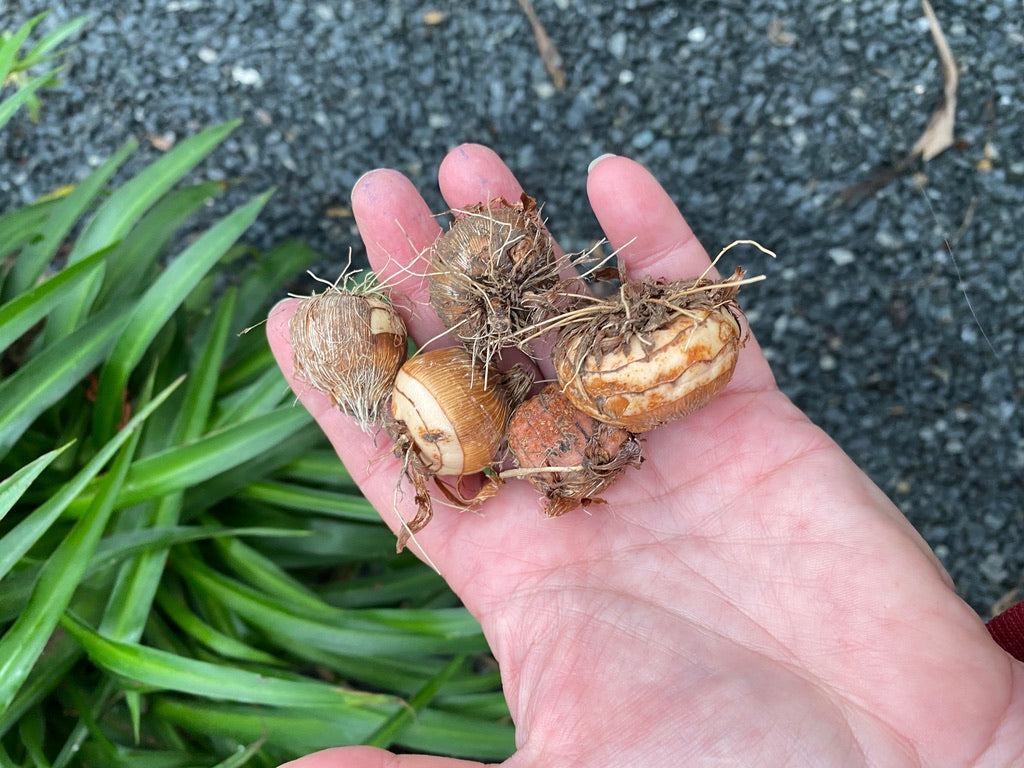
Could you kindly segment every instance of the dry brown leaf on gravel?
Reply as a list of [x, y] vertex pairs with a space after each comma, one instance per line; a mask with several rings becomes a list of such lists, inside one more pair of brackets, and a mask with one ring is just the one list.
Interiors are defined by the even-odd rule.
[[552, 82], [557, 90], [563, 90], [566, 85], [566, 76], [561, 55], [539, 19], [530, 0], [519, 0], [519, 4], [530, 22], [542, 60]]
[[954, 126], [958, 80], [958, 70], [951, 51], [929, 0], [921, 0], [923, 11], [928, 23], [942, 65], [944, 82], [942, 103], [932, 115], [924, 131], [909, 152], [897, 163], [877, 169], [867, 180], [846, 187], [840, 194], [840, 201], [846, 204], [855, 203], [867, 198], [913, 169], [919, 156], [924, 162], [930, 160], [954, 144]]
[[922, 8], [928, 23], [942, 65], [944, 81], [943, 98], [942, 104], [933, 114], [925, 130], [912, 149], [912, 154], [921, 156], [923, 160], [928, 161], [950, 147], [954, 142], [953, 133], [956, 104], [956, 93], [958, 85], [958, 70], [951, 51], [929, 0], [922, 0]]

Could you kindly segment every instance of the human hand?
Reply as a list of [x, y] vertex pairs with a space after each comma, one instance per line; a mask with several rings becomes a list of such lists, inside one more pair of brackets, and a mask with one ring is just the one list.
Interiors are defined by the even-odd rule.
[[[441, 509], [416, 539], [481, 625], [499, 665], [517, 736], [517, 751], [506, 767], [591, 768], [718, 765], [939, 766], [1024, 764], [1024, 709], [1021, 667], [992, 642], [980, 619], [958, 598], [938, 561], [901, 513], [834, 443], [780, 393], [755, 339], [749, 339], [729, 387], [704, 409], [645, 435], [645, 461], [601, 494], [609, 503], [553, 519], [543, 517], [537, 493], [524, 481], [510, 481], [474, 515]], [[645, 169], [625, 157], [609, 156], [590, 170], [587, 190], [597, 219], [631, 275], [688, 279], [705, 271], [707, 255], [666, 193]], [[372, 264], [383, 281], [393, 278], [439, 235], [439, 225], [409, 180], [393, 170], [377, 170], [360, 179], [352, 194], [353, 209]], [[362, 490], [394, 530], [393, 491], [401, 467], [322, 395], [293, 380], [287, 325], [295, 304], [282, 304], [268, 319], [269, 343], [297, 395], [318, 421]], [[453, 209], [496, 197], [516, 200], [523, 190], [493, 151], [466, 144], [452, 151], [439, 168], [440, 191]], [[288, 764], [292, 768], [455, 768], [475, 763], [353, 747], [328, 750]], [[416, 311], [406, 316], [413, 338], [422, 343], [442, 330], [428, 305], [425, 286], [404, 274], [400, 288]], [[399, 509], [408, 520], [415, 512], [408, 497]]]

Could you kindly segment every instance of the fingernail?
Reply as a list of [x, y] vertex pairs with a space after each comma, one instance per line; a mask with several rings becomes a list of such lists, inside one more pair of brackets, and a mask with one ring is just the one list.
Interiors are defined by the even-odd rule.
[[588, 167], [588, 174], [592, 172], [596, 166], [604, 160], [608, 158], [615, 157], [614, 153], [606, 153], [597, 157], [591, 161]]

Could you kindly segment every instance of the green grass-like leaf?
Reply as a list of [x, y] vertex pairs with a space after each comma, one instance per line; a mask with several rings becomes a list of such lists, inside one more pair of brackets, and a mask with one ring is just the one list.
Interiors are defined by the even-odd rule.
[[145, 292], [126, 321], [124, 330], [104, 366], [100, 375], [93, 421], [94, 438], [101, 440], [113, 433], [120, 415], [122, 393], [127, 384], [128, 378], [159, 331], [182, 301], [254, 220], [269, 198], [270, 193], [265, 193], [237, 210], [210, 229], [179, 256]]
[[[218, 476], [239, 465], [272, 449], [291, 434], [310, 425], [312, 420], [304, 409], [288, 406], [240, 424], [207, 435], [199, 440], [178, 446], [137, 461], [132, 467], [117, 502], [118, 507], [139, 503], [194, 486], [205, 480]], [[86, 490], [71, 506], [71, 514], [78, 514], [91, 500], [92, 490]]]
[[[100, 193], [109, 179], [133, 152], [137, 146], [134, 141], [129, 141], [117, 153], [98, 167], [66, 196], [58, 199], [43, 227], [39, 238], [25, 247], [19, 257], [10, 276], [10, 285], [7, 291], [8, 295], [16, 295], [29, 289], [37, 280], [57, 252], [59, 247], [79, 219]], [[63, 271], [70, 272], [78, 268], [80, 264], [74, 264]], [[82, 262], [93, 260], [95, 253], [82, 258]], [[98, 251], [105, 252], [109, 247]]]
[[56, 67], [41, 75], [31, 78], [24, 77], [29, 69], [57, 58], [59, 46], [87, 22], [87, 17], [82, 17], [69, 21], [46, 34], [22, 58], [18, 57], [19, 52], [32, 32], [46, 16], [44, 11], [25, 22], [13, 33], [0, 36], [0, 92], [7, 83], [14, 83], [16, 92], [0, 102], [0, 129], [4, 126], [22, 106], [27, 106], [34, 121], [37, 117], [38, 101], [36, 91], [55, 82]]
[[91, 19], [87, 16], [82, 16], [70, 20], [58, 26], [49, 32], [32, 47], [19, 63], [20, 68], [28, 68], [53, 59], [60, 45], [84, 27]]
[[[134, 433], [153, 410], [180, 384], [180, 380], [170, 386], [140, 412], [104, 446], [95, 455], [73, 478], [57, 491], [43, 504], [0, 539], [0, 580], [4, 577], [17, 562], [42, 536], [82, 491], [88, 483]], [[104, 492], [102, 485], [90, 502], [91, 508]], [[108, 494], [113, 500], [120, 483]]]
[[29, 330], [96, 270], [102, 267], [102, 263], [107, 253], [100, 251], [77, 263], [66, 268], [56, 275], [33, 289], [23, 293], [0, 307], [0, 353], [7, 349], [10, 345]]
[[[0, 215], [0, 259], [19, 249], [41, 236], [41, 231], [53, 208], [59, 204], [59, 200], [47, 199], [22, 208]], [[5, 275], [2, 281], [5, 289], [9, 282]], [[4, 298], [14, 298], [7, 293], [3, 293]]]
[[31, 597], [24, 611], [0, 641], [0, 711], [9, 705], [44, 647], [85, 572], [111, 513], [118, 488], [123, 481], [139, 438], [137, 428], [154, 409], [164, 402], [177, 383], [163, 392], [137, 416], [134, 424], [124, 445], [89, 509], [66, 536], [41, 570]]
[[0, 128], [7, 124], [18, 110], [24, 106], [32, 104], [36, 92], [52, 83], [54, 72], [49, 72], [27, 80], [13, 95], [0, 102]]
[[61, 399], [104, 359], [113, 345], [123, 324], [126, 313], [122, 308], [113, 307], [93, 317], [76, 330], [34, 357], [9, 378], [0, 382], [0, 401], [6, 405], [0, 415], [0, 458], [8, 451], [37, 417]]
[[179, 656], [160, 650], [139, 645], [108, 640], [89, 628], [84, 622], [67, 614], [61, 624], [83, 647], [88, 655], [100, 666], [139, 689], [177, 691], [206, 698], [285, 707], [320, 707], [343, 713], [355, 708], [397, 704], [393, 697], [354, 691], [309, 680], [277, 678]]
[[[239, 121], [230, 121], [207, 129], [179, 143], [108, 197], [85, 228], [68, 257], [69, 263], [74, 263], [92, 253], [110, 246], [123, 239], [149, 208], [153, 205], [218, 145], [237, 125]], [[47, 334], [49, 339], [59, 338], [67, 334], [87, 312], [99, 290], [99, 281], [93, 281], [62, 306], [61, 311], [48, 323]]]
[[[185, 139], [130, 180], [120, 181], [130, 144], [82, 181], [20, 209], [0, 212], [0, 479], [0, 596], [0, 766], [271, 767], [323, 746], [370, 743], [500, 761], [514, 746], [494, 664], [478, 663], [488, 649], [479, 626], [436, 575], [409, 555], [396, 555], [393, 540], [277, 369], [262, 332], [249, 333], [302, 269], [322, 259], [300, 243], [286, 242], [263, 253], [239, 241], [267, 198], [264, 194], [198, 231], [187, 230], [196, 213], [228, 185], [187, 178], [235, 125], [227, 122]], [[30, 66], [56, 68], [60, 46], [81, 27], [71, 22], [51, 30], [24, 55], [36, 25], [0, 40], [0, 63], [10, 74], [11, 95], [31, 81]]]
[[0, 88], [4, 85], [15, 65], [18, 52], [33, 30], [45, 17], [47, 13], [42, 13], [33, 17], [21, 25], [19, 29], [9, 35], [0, 36]]
[[71, 445], [66, 445], [48, 452], [20, 469], [0, 483], [0, 521], [4, 517], [17, 500], [21, 497], [34, 480], [64, 451]]

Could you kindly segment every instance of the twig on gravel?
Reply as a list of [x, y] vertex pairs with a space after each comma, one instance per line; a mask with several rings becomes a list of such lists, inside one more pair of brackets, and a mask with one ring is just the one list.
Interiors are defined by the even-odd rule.
[[928, 23], [942, 65], [944, 81], [942, 104], [933, 113], [924, 131], [908, 154], [893, 165], [876, 169], [867, 180], [847, 187], [839, 194], [842, 203], [854, 203], [869, 197], [912, 169], [919, 157], [927, 162], [954, 144], [953, 133], [958, 82], [958, 70], [950, 49], [929, 0], [921, 0], [923, 11]]
[[563, 90], [566, 85], [566, 76], [561, 55], [539, 19], [530, 0], [519, 0], [519, 4], [530, 22], [543, 63], [556, 89]]
[[920, 155], [924, 161], [928, 161], [952, 145], [958, 82], [958, 70], [951, 51], [929, 0], [921, 0], [922, 8], [928, 23], [942, 66], [944, 79], [943, 100], [941, 105], [933, 114], [924, 132], [911, 150], [912, 155]]

